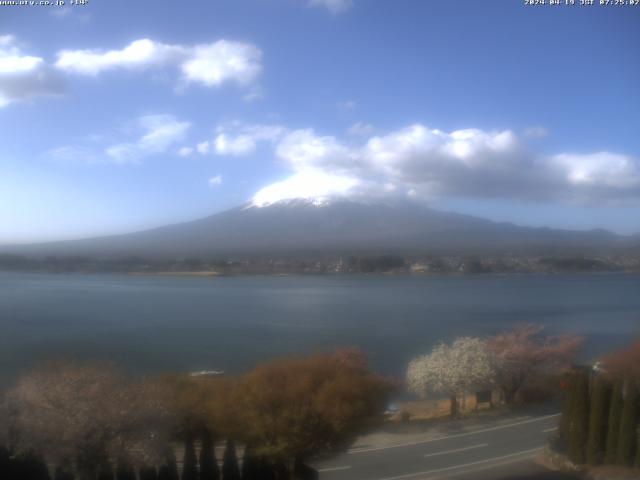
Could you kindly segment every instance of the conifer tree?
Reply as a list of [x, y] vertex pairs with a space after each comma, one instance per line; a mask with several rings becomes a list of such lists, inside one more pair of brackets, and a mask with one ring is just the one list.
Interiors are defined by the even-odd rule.
[[259, 475], [258, 466], [250, 448], [246, 447], [244, 452], [242, 464], [242, 480], [255, 480], [259, 479]]
[[158, 480], [158, 474], [156, 469], [155, 466], [144, 466], [140, 468], [139, 475], [139, 479], [142, 480]]
[[591, 396], [588, 439], [586, 457], [587, 463], [594, 465], [602, 464], [604, 460], [606, 443], [607, 427], [607, 420], [609, 409], [609, 404], [611, 397], [611, 388], [610, 383], [601, 375], [597, 375], [593, 382]]
[[123, 458], [118, 463], [116, 474], [116, 480], [137, 480], [137, 477], [135, 471], [131, 465], [127, 460]]
[[558, 427], [558, 446], [560, 451], [566, 453], [568, 448], [568, 442], [571, 405], [571, 399], [569, 386], [571, 375], [569, 374], [565, 374], [561, 381], [561, 387], [564, 391], [562, 413]]
[[33, 460], [34, 476], [35, 479], [44, 480], [50, 480], [50, 475], [47, 464], [44, 457], [41, 455], [35, 455]]
[[67, 466], [59, 465], [55, 468], [54, 480], [74, 480], [75, 476], [72, 472]]
[[108, 460], [103, 460], [100, 464], [98, 468], [98, 472], [97, 479], [100, 480], [114, 480], [114, 476], [113, 471], [111, 464]]
[[189, 434], [185, 439], [185, 445], [183, 461], [182, 480], [198, 480], [199, 476], [197, 466], [197, 458], [192, 435], [191, 437]]
[[300, 458], [295, 460], [294, 467], [294, 474], [296, 479], [303, 480], [318, 480], [319, 476], [318, 471], [311, 467], [305, 464]]
[[[271, 465], [272, 477], [275, 480], [284, 479], [289, 478], [289, 469], [287, 465], [282, 461], [276, 461], [275, 464]], [[293, 471], [295, 479], [297, 478], [295, 468]]]
[[625, 384], [624, 399], [618, 441], [618, 446], [616, 458], [616, 463], [625, 466], [633, 466], [636, 448], [636, 442], [638, 415], [638, 393], [637, 388], [634, 382], [629, 380]]
[[259, 463], [260, 467], [260, 480], [278, 480], [276, 471], [277, 465], [271, 462], [266, 459], [262, 459]]
[[225, 449], [223, 457], [223, 463], [222, 474], [223, 480], [240, 480], [241, 478], [234, 442], [232, 440], [228, 440]]
[[610, 403], [607, 434], [606, 445], [605, 464], [615, 464], [617, 456], [618, 442], [621, 418], [622, 414], [623, 400], [622, 396], [623, 384], [622, 380], [617, 380], [614, 385]]
[[589, 412], [589, 391], [588, 387], [589, 379], [589, 373], [584, 369], [580, 369], [575, 371], [571, 378], [569, 395], [570, 395], [568, 434], [568, 453], [570, 460], [576, 464], [583, 464], [585, 461], [586, 445], [587, 444]]
[[288, 478], [288, 472], [286, 467], [283, 463], [275, 461], [271, 461], [267, 458], [255, 455], [249, 447], [244, 453], [242, 465], [242, 480], [275, 480], [280, 478], [284, 479]]
[[13, 459], [11, 471], [15, 479], [42, 480], [50, 480], [49, 472], [46, 464], [42, 456], [33, 451], [29, 451]]
[[219, 480], [220, 476], [216, 457], [215, 456], [215, 447], [211, 433], [208, 429], [204, 429], [202, 436], [202, 443], [199, 460], [200, 470], [200, 480]]
[[[279, 467], [278, 463], [274, 461], [264, 457], [258, 457], [254, 459], [256, 475], [254, 478], [256, 480], [278, 480], [277, 471], [276, 471]], [[285, 466], [285, 476], [281, 478], [288, 478], [286, 475], [287, 471]]]
[[175, 455], [173, 449], [169, 448], [166, 455], [166, 459], [164, 464], [159, 468], [158, 475], [158, 480], [179, 480], [179, 477]]
[[8, 449], [0, 445], [0, 478], [10, 478], [10, 471], [11, 465], [10, 454]]

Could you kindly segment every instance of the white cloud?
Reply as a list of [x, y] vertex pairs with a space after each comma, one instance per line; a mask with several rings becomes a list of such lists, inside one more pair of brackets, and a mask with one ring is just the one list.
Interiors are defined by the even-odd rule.
[[47, 67], [43, 59], [37, 56], [25, 55], [14, 37], [10, 35], [0, 36], [0, 108], [14, 102], [27, 100], [39, 96], [48, 96], [61, 94], [64, 90], [64, 85], [61, 79]]
[[179, 120], [172, 115], [164, 114], [156, 114], [137, 118], [116, 130], [120, 133], [96, 133], [89, 135], [74, 145], [67, 145], [51, 148], [43, 154], [45, 158], [60, 162], [88, 165], [111, 163], [120, 164], [138, 164], [143, 158], [165, 153], [169, 151], [182, 157], [190, 156], [193, 152], [193, 148], [185, 146], [175, 150], [177, 144], [183, 140], [190, 126], [189, 122]]
[[416, 124], [385, 135], [370, 138], [360, 153], [369, 166], [391, 177], [407, 182], [431, 184], [432, 188], [439, 185], [443, 188], [449, 184], [446, 177], [456, 176], [460, 181], [464, 175], [478, 176], [483, 173], [498, 174], [513, 168], [515, 157], [527, 158], [525, 152], [520, 152], [520, 146], [511, 131], [493, 132], [486, 132], [476, 129], [459, 130], [448, 133]]
[[192, 147], [186, 145], [177, 151], [180, 156], [188, 156], [196, 152], [202, 155], [207, 155], [211, 153], [222, 156], [242, 156], [252, 154], [257, 148], [259, 143], [264, 142], [273, 144], [286, 134], [287, 129], [279, 125], [259, 124], [247, 124], [236, 121], [220, 125], [216, 129], [216, 134], [212, 140], [205, 140]]
[[178, 155], [182, 157], [187, 157], [192, 155], [194, 151], [195, 150], [191, 147], [183, 146], [185, 147], [181, 147], [178, 151]]
[[340, 143], [334, 136], [317, 136], [312, 129], [305, 129], [290, 132], [276, 145], [276, 156], [287, 162], [296, 170], [302, 170], [308, 168], [336, 168], [340, 164], [355, 164], [355, 158], [352, 151]]
[[21, 55], [20, 51], [17, 47], [12, 45], [14, 41], [12, 36], [4, 36], [0, 38], [0, 46], [4, 48], [0, 52], [0, 74], [19, 74], [32, 72], [41, 66], [43, 62], [42, 58], [33, 56]]
[[274, 198], [352, 196], [406, 195], [413, 197], [457, 196], [533, 200], [581, 202], [615, 201], [632, 198], [640, 201], [640, 161], [630, 156], [609, 152], [546, 155], [534, 153], [513, 131], [487, 131], [479, 129], [465, 129], [448, 132], [415, 124], [381, 135], [373, 136], [357, 145], [347, 143], [332, 136], [320, 136], [310, 129], [290, 131], [275, 144], [275, 156], [292, 169], [291, 177], [264, 188], [253, 198], [254, 204], [264, 204]]
[[59, 19], [68, 19], [72, 18], [80, 22], [87, 22], [91, 19], [91, 15], [87, 13], [78, 13], [81, 11], [87, 10], [82, 8], [76, 8], [73, 6], [68, 4], [65, 6], [59, 6], [51, 10], [51, 15]]
[[138, 119], [136, 123], [137, 130], [141, 130], [144, 134], [134, 142], [125, 142], [108, 146], [105, 150], [106, 156], [116, 163], [138, 163], [140, 159], [149, 156], [164, 153], [170, 147], [176, 143], [183, 140], [186, 133], [190, 126], [188, 122], [180, 121], [170, 115], [149, 115]]
[[82, 164], [86, 165], [99, 163], [99, 159], [96, 155], [95, 151], [88, 147], [84, 146], [62, 146], [48, 150], [44, 155], [49, 158], [62, 163]]
[[117, 69], [142, 69], [154, 66], [159, 66], [178, 61], [187, 54], [183, 47], [164, 44], [147, 39], [140, 39], [133, 42], [121, 50], [110, 50], [105, 52], [100, 50], [63, 50], [58, 52], [55, 66], [59, 69], [71, 73], [84, 75], [95, 76], [105, 71]]
[[286, 128], [276, 125], [244, 124], [236, 122], [229, 125], [217, 127], [218, 132], [214, 140], [215, 154], [222, 155], [239, 156], [251, 154], [255, 151], [259, 142], [274, 142], [283, 136], [286, 132]]
[[291, 176], [283, 181], [274, 183], [258, 191], [252, 198], [252, 204], [259, 207], [269, 205], [284, 200], [298, 198], [312, 200], [320, 203], [331, 198], [348, 196], [353, 193], [360, 183], [357, 178], [332, 174], [313, 169], [307, 169]]
[[217, 86], [228, 81], [234, 81], [247, 86], [257, 77], [261, 70], [261, 51], [254, 45], [224, 40], [220, 40], [215, 43], [197, 46], [192, 49], [187, 60], [181, 64], [181, 69], [185, 79], [190, 82], [200, 83], [206, 86]]
[[216, 135], [215, 142], [215, 150], [218, 155], [240, 156], [249, 154], [256, 150], [256, 142], [252, 137], [245, 135], [240, 135], [233, 137], [227, 135], [223, 133]]
[[330, 12], [334, 14], [341, 13], [352, 7], [354, 1], [350, 0], [309, 0], [307, 4], [311, 7], [322, 7], [327, 8]]
[[196, 145], [196, 149], [199, 154], [204, 155], [208, 154], [210, 150], [210, 142], [206, 141], [202, 141], [204, 142], [201, 142]]
[[58, 69], [75, 74], [95, 76], [106, 71], [119, 69], [140, 70], [173, 66], [180, 70], [182, 83], [196, 83], [209, 87], [216, 87], [229, 82], [234, 82], [244, 86], [251, 84], [261, 72], [261, 50], [251, 44], [226, 40], [221, 40], [208, 44], [189, 46], [165, 44], [148, 39], [141, 39], [132, 42], [122, 49], [105, 51], [100, 49], [70, 50], [63, 50], [58, 53], [55, 65]]
[[211, 177], [208, 181], [208, 183], [210, 187], [216, 187], [222, 184], [223, 179], [221, 175], [217, 175], [213, 177]]
[[629, 156], [604, 151], [590, 154], [573, 154], [565, 153], [556, 155], [551, 158], [552, 163], [563, 173], [567, 182], [571, 185], [578, 187], [594, 187], [602, 189], [616, 189], [620, 190], [640, 188], [640, 165], [638, 161]]

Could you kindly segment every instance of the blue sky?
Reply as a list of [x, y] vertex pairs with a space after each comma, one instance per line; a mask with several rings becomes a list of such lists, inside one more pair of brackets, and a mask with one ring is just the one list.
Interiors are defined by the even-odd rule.
[[640, 232], [640, 55], [640, 7], [524, 6], [521, 1], [214, 0], [186, 2], [91, 0], [84, 6], [0, 6], [0, 243], [27, 242], [124, 232], [201, 217], [252, 200], [258, 207], [289, 197], [374, 199], [404, 196], [437, 207], [523, 224], [573, 228], [603, 227], [622, 233]]

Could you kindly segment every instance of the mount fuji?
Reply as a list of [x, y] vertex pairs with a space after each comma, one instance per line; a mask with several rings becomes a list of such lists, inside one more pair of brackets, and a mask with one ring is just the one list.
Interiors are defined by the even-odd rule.
[[609, 252], [616, 249], [637, 248], [640, 243], [639, 236], [623, 237], [604, 230], [578, 231], [518, 226], [510, 223], [499, 223], [471, 216], [436, 210], [409, 202], [363, 202], [344, 200], [319, 200], [293, 199], [260, 206], [250, 203], [201, 219], [128, 234], [78, 240], [1, 247], [0, 252], [32, 256], [57, 255], [95, 256], [103, 258], [133, 256], [163, 258], [228, 256], [245, 257], [268, 255], [292, 256], [299, 255], [387, 254], [435, 254], [544, 253]]

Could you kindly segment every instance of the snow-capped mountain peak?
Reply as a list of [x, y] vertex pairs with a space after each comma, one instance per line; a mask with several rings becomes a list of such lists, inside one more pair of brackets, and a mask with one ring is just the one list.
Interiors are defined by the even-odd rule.
[[280, 199], [269, 201], [257, 202], [254, 198], [249, 202], [245, 208], [245, 209], [254, 208], [263, 208], [273, 206], [308, 206], [321, 207], [328, 206], [336, 200], [325, 197], [315, 197], [313, 198], [292, 198]]

